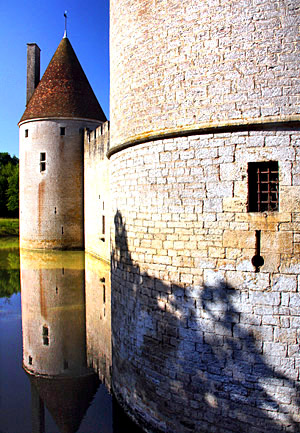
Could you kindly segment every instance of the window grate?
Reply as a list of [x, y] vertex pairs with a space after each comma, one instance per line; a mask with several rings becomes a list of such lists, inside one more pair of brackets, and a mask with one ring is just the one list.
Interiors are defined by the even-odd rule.
[[271, 162], [248, 163], [248, 195], [249, 199], [248, 204], [248, 212], [279, 211], [279, 179], [278, 162], [270, 161]]

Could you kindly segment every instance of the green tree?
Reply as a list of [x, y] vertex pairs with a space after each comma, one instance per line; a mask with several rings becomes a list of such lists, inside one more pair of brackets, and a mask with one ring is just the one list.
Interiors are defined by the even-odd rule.
[[19, 201], [19, 177], [18, 170], [19, 172], [18, 158], [15, 156], [11, 157], [8, 153], [0, 153], [0, 216], [5, 217], [18, 215]]
[[20, 258], [18, 249], [13, 249], [9, 251], [0, 249], [0, 297], [10, 298], [14, 293], [18, 293], [20, 290]]
[[19, 207], [19, 165], [14, 165], [16, 166], [12, 166], [11, 173], [8, 177], [8, 186], [6, 192], [7, 199], [6, 204], [7, 209], [14, 215], [16, 216], [18, 215]]

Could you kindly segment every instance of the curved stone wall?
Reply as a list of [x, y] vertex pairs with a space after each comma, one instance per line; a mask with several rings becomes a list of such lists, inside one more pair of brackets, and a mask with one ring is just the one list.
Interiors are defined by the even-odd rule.
[[[83, 248], [84, 243], [83, 232], [83, 128], [95, 128], [99, 124], [88, 120], [51, 119], [25, 122], [20, 125], [20, 248], [58, 248], [62, 249]], [[61, 128], [64, 128], [64, 135], [61, 135]], [[40, 166], [44, 162], [44, 166]]]
[[[205, 0], [201, 1], [129, 0], [111, 0], [111, 110], [110, 179], [115, 231], [112, 237], [112, 284], [113, 390], [128, 412], [148, 430], [174, 433], [297, 432], [299, 428], [299, 343], [300, 199], [299, 155], [300, 136], [298, 59], [299, 55], [299, 2], [276, 0]], [[250, 205], [253, 195], [258, 202], [258, 182], [253, 182], [251, 174], [255, 163], [270, 163], [278, 167], [278, 189], [269, 184], [279, 201], [275, 211], [253, 212]]]
[[[299, 420], [299, 303], [300, 239], [298, 234], [300, 214], [299, 157], [300, 129], [269, 128], [264, 130], [202, 135], [151, 142], [118, 152], [111, 157], [111, 181], [115, 220], [115, 234], [113, 238], [112, 285], [113, 381], [113, 388], [119, 400], [134, 417], [151, 431], [158, 429], [165, 432], [266, 432], [297, 431]], [[248, 190], [248, 162], [278, 160], [279, 170], [279, 212], [247, 212]], [[256, 270], [251, 262], [257, 251], [256, 231], [260, 233], [260, 252], [265, 264]]]
[[299, 40], [300, 13], [298, 1], [271, 0], [200, 0], [179, 1], [175, 0], [110, 0], [111, 23], [110, 28], [111, 87], [111, 133], [112, 147], [160, 133], [231, 124], [249, 123], [283, 119], [299, 119], [299, 84], [298, 63], [300, 47]]

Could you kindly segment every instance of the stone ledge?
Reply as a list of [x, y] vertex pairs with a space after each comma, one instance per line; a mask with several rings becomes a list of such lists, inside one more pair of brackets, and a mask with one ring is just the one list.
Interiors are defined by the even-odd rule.
[[150, 131], [130, 137], [127, 141], [113, 146], [107, 153], [107, 157], [109, 158], [114, 154], [120, 151], [133, 146], [151, 141], [155, 141], [170, 138], [174, 138], [182, 136], [199, 135], [211, 133], [234, 132], [245, 130], [267, 129], [270, 128], [286, 126], [300, 126], [300, 115], [279, 117], [278, 116], [253, 119], [240, 119], [215, 122], [205, 122], [197, 124], [184, 126], [177, 128], [153, 131]]

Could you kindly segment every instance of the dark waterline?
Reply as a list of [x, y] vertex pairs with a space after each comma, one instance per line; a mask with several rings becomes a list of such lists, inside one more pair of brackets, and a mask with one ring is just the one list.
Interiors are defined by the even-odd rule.
[[[0, 415], [0, 433], [38, 433], [32, 427], [31, 408], [31, 386], [30, 381], [22, 366], [22, 327], [20, 287], [16, 286], [19, 280], [19, 271], [16, 267], [18, 251], [10, 249], [2, 250], [0, 244], [0, 278], [5, 281], [3, 285], [5, 292], [5, 296], [0, 297]], [[134, 425], [116, 404], [107, 390], [104, 384], [100, 384], [97, 391], [84, 416], [77, 433], [141, 433], [142, 431]], [[45, 429], [43, 433], [61, 433], [45, 406]], [[10, 291], [17, 292], [8, 297], [6, 292], [8, 286]]]

